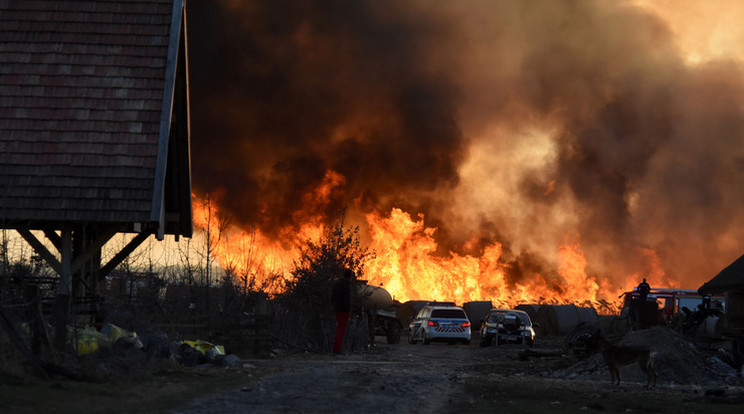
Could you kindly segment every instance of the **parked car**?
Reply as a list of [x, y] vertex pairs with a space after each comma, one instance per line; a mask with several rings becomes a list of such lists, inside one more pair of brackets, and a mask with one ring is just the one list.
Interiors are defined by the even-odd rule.
[[414, 344], [420, 341], [426, 344], [435, 341], [454, 343], [459, 342], [466, 344], [470, 344], [471, 336], [471, 324], [463, 308], [453, 305], [433, 304], [429, 304], [421, 309], [409, 326], [410, 330], [408, 342]]
[[534, 346], [535, 334], [532, 321], [526, 312], [518, 310], [500, 309], [495, 308], [490, 310], [481, 324], [480, 331], [480, 346], [489, 346], [495, 341], [496, 345], [509, 344], [521, 344], [529, 346]]

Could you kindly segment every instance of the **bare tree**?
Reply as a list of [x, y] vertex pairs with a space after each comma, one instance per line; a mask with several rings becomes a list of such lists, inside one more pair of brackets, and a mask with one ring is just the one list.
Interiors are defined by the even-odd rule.
[[375, 254], [360, 244], [358, 227], [346, 228], [340, 223], [327, 230], [321, 240], [317, 241], [308, 240], [302, 249], [300, 258], [294, 265], [291, 278], [285, 282], [285, 291], [276, 298], [283, 310], [276, 324], [279, 335], [289, 342], [320, 351], [329, 351], [331, 344], [334, 321], [330, 301], [330, 292], [333, 284], [345, 267], [355, 271], [358, 278], [364, 274], [364, 263]]

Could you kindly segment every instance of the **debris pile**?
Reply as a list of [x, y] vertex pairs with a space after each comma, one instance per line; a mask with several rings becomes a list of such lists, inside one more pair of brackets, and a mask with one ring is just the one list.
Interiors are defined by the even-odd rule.
[[[78, 358], [84, 373], [99, 378], [142, 370], [146, 371], [155, 366], [162, 366], [162, 362], [170, 362], [185, 367], [214, 367], [233, 368], [241, 366], [242, 360], [234, 354], [226, 354], [224, 347], [202, 340], [172, 340], [163, 332], [150, 329], [143, 330], [141, 335], [121, 329], [114, 325], [107, 325], [99, 332], [92, 327], [76, 330]], [[110, 331], [122, 335], [116, 340], [111, 340]]]
[[[655, 352], [654, 365], [658, 375], [658, 384], [671, 386], [678, 385], [695, 385], [704, 386], [734, 384], [742, 382], [737, 371], [714, 355], [710, 355], [700, 351], [690, 342], [673, 330], [665, 327], [655, 327], [630, 333], [618, 341], [612, 341], [619, 345], [626, 345], [630, 346], [641, 345], [647, 346]], [[601, 354], [597, 352], [590, 355], [570, 367], [553, 372], [552, 376], [563, 378], [590, 379], [594, 380], [609, 379], [609, 372], [602, 358]], [[645, 383], [646, 377], [636, 363], [620, 369], [623, 383]]]

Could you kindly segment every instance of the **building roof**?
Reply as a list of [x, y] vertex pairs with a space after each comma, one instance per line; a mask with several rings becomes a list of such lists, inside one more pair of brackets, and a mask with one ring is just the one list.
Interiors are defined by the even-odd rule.
[[0, 0], [0, 227], [9, 228], [20, 225], [30, 228], [48, 229], [62, 223], [135, 223], [150, 228], [157, 227], [160, 234], [192, 235], [188, 103], [188, 81], [184, 0], [118, 1]]
[[744, 254], [720, 272], [710, 280], [702, 285], [697, 291], [702, 295], [706, 295], [725, 292], [733, 290], [740, 290], [744, 291]]

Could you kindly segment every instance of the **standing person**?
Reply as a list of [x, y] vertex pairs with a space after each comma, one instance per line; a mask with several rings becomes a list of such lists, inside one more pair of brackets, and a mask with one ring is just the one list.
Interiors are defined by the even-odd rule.
[[650, 287], [645, 278], [643, 278], [642, 282], [638, 285], [637, 289], [639, 293], [641, 301], [646, 301], [649, 293], [650, 291]]
[[350, 316], [351, 300], [351, 281], [354, 276], [353, 270], [347, 268], [343, 270], [341, 277], [335, 283], [333, 287], [331, 299], [336, 318], [337, 325], [336, 330], [333, 348], [333, 352], [337, 354], [341, 352], [345, 333]]

